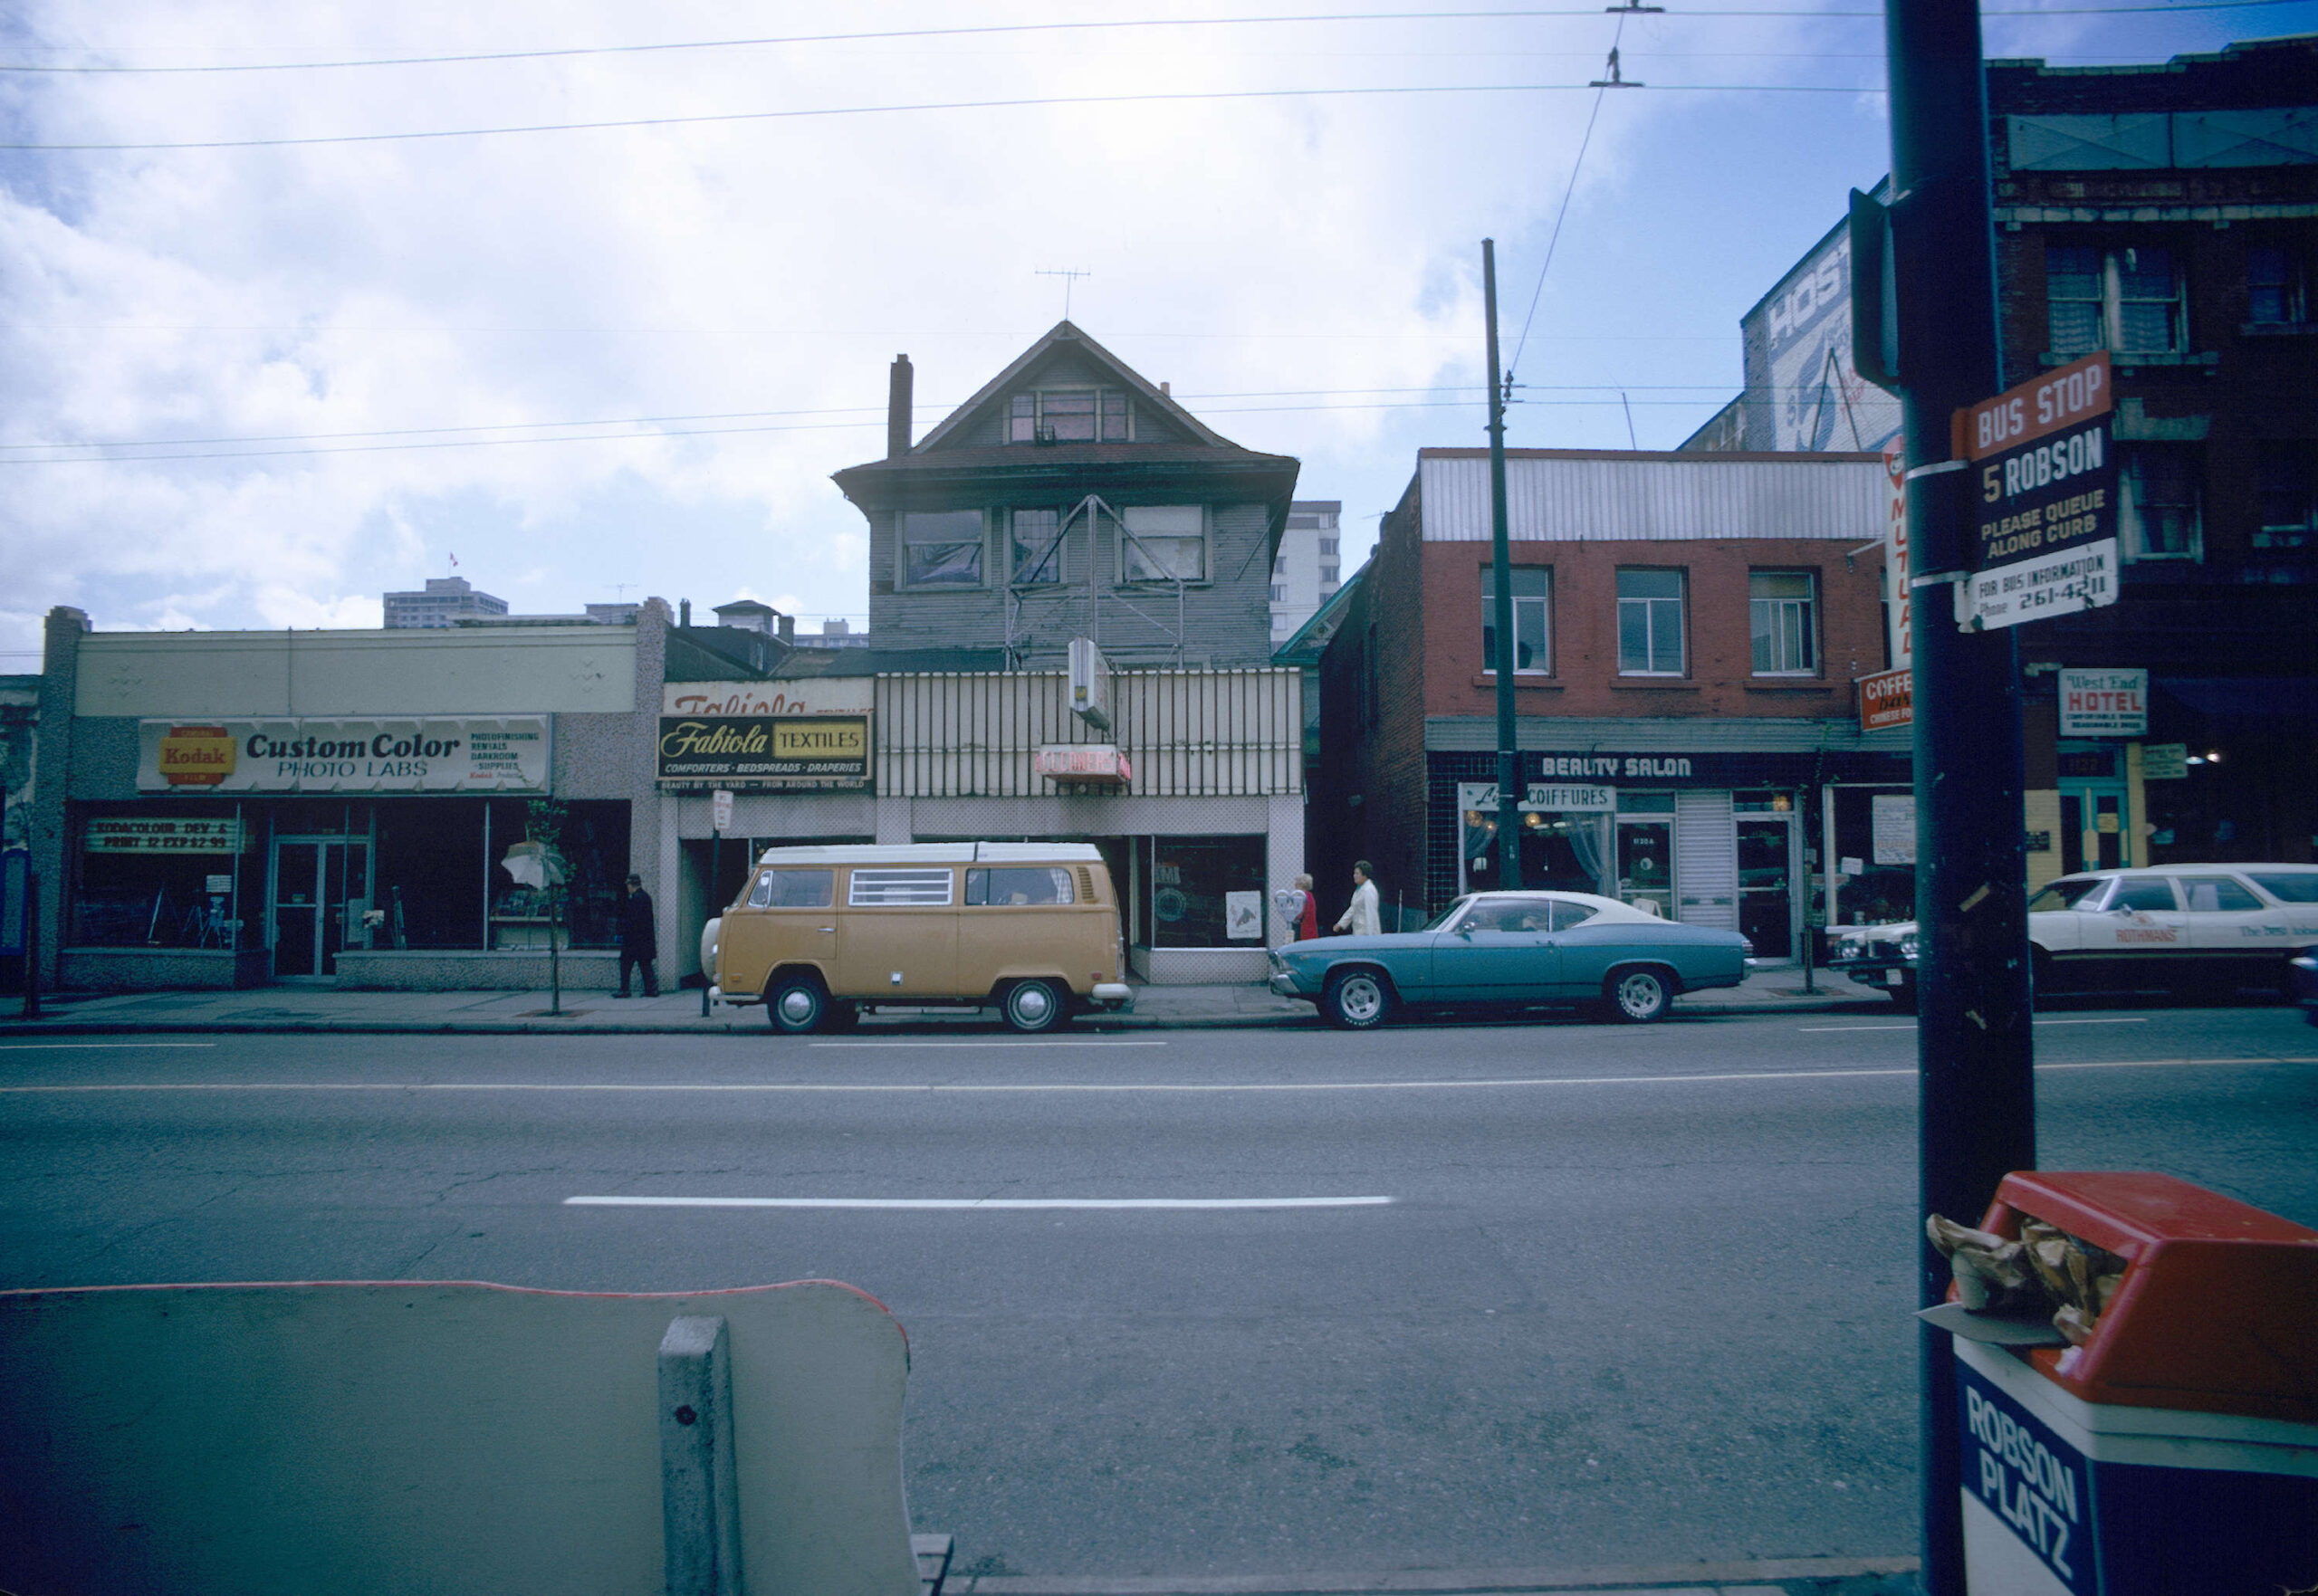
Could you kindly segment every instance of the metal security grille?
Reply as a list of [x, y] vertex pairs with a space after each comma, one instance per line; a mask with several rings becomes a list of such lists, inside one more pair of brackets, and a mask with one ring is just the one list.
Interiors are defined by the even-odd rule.
[[851, 905], [880, 906], [901, 905], [948, 905], [952, 901], [955, 873], [948, 869], [856, 869], [851, 875], [848, 900]]
[[1031, 758], [1040, 745], [1116, 741], [1135, 769], [1126, 791], [1139, 797], [1289, 796], [1301, 791], [1301, 674], [1294, 670], [1250, 669], [1216, 671], [1128, 671], [1111, 675], [1112, 732], [1106, 738], [1069, 712], [1067, 676], [1042, 673], [937, 674], [880, 676], [876, 681], [876, 750], [877, 791], [885, 797], [1051, 797], [1080, 787], [1034, 773]]

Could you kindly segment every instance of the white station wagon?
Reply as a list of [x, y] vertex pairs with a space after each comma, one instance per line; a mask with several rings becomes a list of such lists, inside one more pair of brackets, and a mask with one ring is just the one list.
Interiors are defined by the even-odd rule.
[[[2275, 992], [2289, 989], [2291, 959], [2318, 948], [2318, 865], [2225, 864], [2170, 865], [2082, 873], [2055, 879], [2028, 902], [2035, 989], [2038, 994], [2157, 990], [2224, 995], [2249, 989]], [[1919, 930], [1913, 922], [1842, 929], [1835, 933], [1830, 963], [1857, 982], [1889, 989], [1903, 1006], [1913, 1003]]]

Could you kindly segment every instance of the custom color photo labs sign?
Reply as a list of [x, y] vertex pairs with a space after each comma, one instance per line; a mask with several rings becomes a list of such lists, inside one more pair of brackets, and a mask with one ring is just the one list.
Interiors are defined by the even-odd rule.
[[362, 720], [303, 718], [230, 720], [197, 724], [149, 720], [140, 723], [139, 790], [203, 794], [235, 792], [453, 792], [546, 791], [549, 782], [550, 722], [545, 715], [488, 718], [391, 717]]

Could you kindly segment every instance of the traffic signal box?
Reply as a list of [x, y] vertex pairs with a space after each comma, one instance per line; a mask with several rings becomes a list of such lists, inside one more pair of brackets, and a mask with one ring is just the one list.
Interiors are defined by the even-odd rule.
[[1974, 1596], [2273, 1596], [2318, 1588], [2318, 1232], [2165, 1175], [2128, 1172], [2017, 1172], [2006, 1176], [1981, 1228], [2011, 1240], [2026, 1219], [2039, 1219], [2125, 1260], [2124, 1276], [2082, 1346], [2008, 1347], [1956, 1336], [1967, 1576]]

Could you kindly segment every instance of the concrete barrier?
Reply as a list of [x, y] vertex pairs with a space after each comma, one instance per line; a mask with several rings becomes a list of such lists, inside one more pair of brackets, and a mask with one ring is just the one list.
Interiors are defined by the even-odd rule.
[[921, 1589], [901, 1483], [900, 1431], [908, 1351], [901, 1327], [873, 1297], [832, 1281], [676, 1295], [577, 1295], [467, 1283], [348, 1283], [149, 1286], [0, 1292], [0, 1588], [27, 1596], [247, 1596], [476, 1591], [496, 1595], [914, 1596]]

